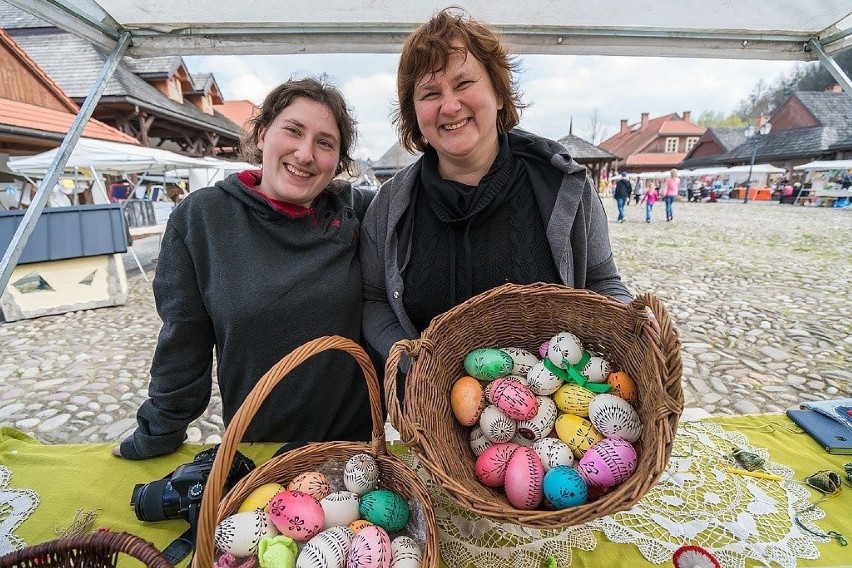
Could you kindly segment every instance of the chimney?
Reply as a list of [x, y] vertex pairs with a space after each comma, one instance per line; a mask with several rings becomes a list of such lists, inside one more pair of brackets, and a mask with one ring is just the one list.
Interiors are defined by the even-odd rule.
[[645, 112], [641, 113], [641, 128], [643, 129], [647, 128], [647, 127], [649, 123], [649, 112]]
[[620, 133], [624, 133], [629, 131], [628, 120], [626, 119], [621, 119], [620, 124]]
[[691, 118], [691, 111], [683, 111], [683, 120], [686, 122], [690, 122]]

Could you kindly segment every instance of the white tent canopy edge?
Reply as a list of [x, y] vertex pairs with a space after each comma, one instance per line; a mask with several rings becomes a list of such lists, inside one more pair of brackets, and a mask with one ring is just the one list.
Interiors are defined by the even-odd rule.
[[[65, 30], [112, 50], [0, 262], [0, 291], [4, 291], [17, 262], [84, 127], [121, 59], [132, 45], [131, 55], [359, 52], [385, 52], [398, 49], [408, 32], [447, 4], [428, 0], [416, 3], [400, 3], [390, 0], [327, 0], [319, 5], [315, 1], [293, 0], [284, 11], [277, 0], [253, 0], [251, 11], [243, 4], [223, 0], [175, 2], [171, 0], [110, 0], [108, 10], [94, 0], [7, 0], [14, 5]], [[852, 46], [852, 7], [847, 0], [776, 0], [768, 11], [763, 0], [613, 0], [593, 3], [568, 0], [559, 3], [535, 0], [523, 10], [512, 0], [469, 0], [464, 7], [472, 14], [501, 30], [514, 53], [579, 54], [809, 60], [819, 58], [852, 98], [852, 83], [830, 56]]]

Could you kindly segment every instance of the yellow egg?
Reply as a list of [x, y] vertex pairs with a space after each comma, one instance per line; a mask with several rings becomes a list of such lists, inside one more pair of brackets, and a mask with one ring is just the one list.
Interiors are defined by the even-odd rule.
[[553, 395], [553, 399], [557, 407], [563, 412], [577, 416], [583, 417], [587, 417], [589, 413], [589, 404], [596, 394], [591, 391], [578, 385], [571, 383], [566, 383], [559, 388]]
[[364, 528], [368, 526], [374, 526], [374, 524], [366, 520], [362, 519], [357, 519], [359, 520], [354, 521], [347, 526], [352, 531], [355, 536]]
[[587, 449], [596, 443], [604, 439], [604, 438], [594, 427], [591, 422], [583, 418], [569, 414], [562, 414], [556, 419], [555, 427], [558, 437], [569, 447], [576, 458], [581, 458]]
[[279, 492], [285, 490], [282, 485], [275, 483], [268, 483], [258, 487], [250, 493], [239, 507], [238, 512], [247, 512], [257, 510], [267, 510], [267, 506], [270, 500]]
[[480, 383], [474, 378], [470, 376], [462, 376], [453, 385], [451, 392], [451, 407], [454, 415], [460, 424], [464, 426], [471, 426], [477, 422], [485, 407], [485, 402], [484, 391]]
[[625, 400], [630, 404], [635, 406], [638, 399], [637, 387], [632, 378], [625, 371], [618, 371], [612, 373], [608, 376], [607, 381], [612, 387], [612, 394], [620, 397]]

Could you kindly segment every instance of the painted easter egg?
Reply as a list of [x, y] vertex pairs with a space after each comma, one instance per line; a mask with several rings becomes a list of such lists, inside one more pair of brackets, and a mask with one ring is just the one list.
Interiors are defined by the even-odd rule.
[[277, 483], [268, 483], [260, 486], [253, 490], [245, 499], [238, 509], [239, 513], [257, 510], [264, 510], [268, 513], [268, 503], [276, 494], [285, 489], [283, 486]]
[[422, 560], [422, 553], [415, 540], [407, 536], [397, 536], [391, 543], [392, 558], [391, 563], [391, 568], [418, 568]]
[[534, 393], [526, 386], [516, 379], [510, 377], [502, 378], [501, 383], [493, 388], [492, 393], [492, 397], [495, 405], [502, 410], [510, 418], [514, 420], [527, 420], [532, 418], [538, 413], [538, 402]]
[[538, 348], [540, 358], [543, 359], [547, 358], [547, 354], [549, 349], [549, 340], [544, 342], [539, 346], [539, 350]]
[[320, 501], [328, 495], [330, 491], [328, 479], [324, 474], [316, 471], [301, 473], [291, 481], [287, 486], [287, 490], [293, 491], [297, 491], [308, 494], [318, 501]]
[[499, 443], [506, 442], [512, 438], [516, 431], [516, 421], [510, 418], [500, 409], [494, 405], [489, 405], [483, 411], [479, 421], [479, 425], [485, 437], [493, 443]]
[[349, 491], [362, 495], [376, 488], [379, 478], [379, 468], [377, 462], [371, 455], [365, 453], [361, 453], [353, 456], [348, 460], [344, 468], [343, 478], [345, 487]]
[[510, 355], [499, 349], [493, 348], [480, 348], [472, 351], [464, 358], [464, 368], [468, 375], [480, 380], [489, 381], [510, 374], [514, 366], [514, 363]]
[[493, 397], [494, 389], [505, 381], [509, 376], [498, 378], [486, 384], [483, 392], [487, 404], [495, 404]]
[[487, 449], [478, 457], [474, 468], [477, 479], [485, 485], [492, 487], [500, 487], [504, 485], [506, 469], [509, 461], [512, 455], [520, 446], [513, 443], [500, 443], [492, 446]]
[[348, 552], [346, 562], [346, 568], [390, 568], [392, 557], [391, 543], [387, 532], [379, 526], [370, 526], [361, 530], [353, 539]]
[[517, 431], [516, 435], [513, 439], [520, 437], [530, 441], [534, 441], [542, 438], [550, 434], [553, 429], [557, 415], [557, 408], [552, 398], [547, 396], [537, 396], [538, 411], [535, 416], [528, 420], [519, 421], [517, 424]]
[[348, 550], [355, 535], [348, 527], [336, 526], [323, 531], [311, 539], [301, 550], [296, 561], [296, 568], [344, 568]]
[[565, 466], [557, 466], [545, 474], [543, 484], [544, 495], [548, 502], [558, 510], [585, 504], [588, 498], [588, 491], [585, 483], [580, 475], [575, 469]]
[[610, 487], [623, 482], [633, 474], [637, 467], [637, 455], [635, 450], [629, 442], [620, 438], [606, 438], [588, 449], [579, 462], [578, 469], [582, 470], [585, 477], [594, 483], [606, 487]]
[[368, 526], [373, 526], [375, 524], [363, 519], [359, 519], [352, 522], [347, 525], [350, 530], [355, 534], [359, 532], [364, 528]]
[[545, 366], [543, 361], [539, 361], [531, 368], [527, 375], [527, 385], [534, 394], [543, 396], [550, 395], [557, 391], [564, 383], [558, 376], [550, 372]]
[[608, 361], [598, 356], [591, 356], [589, 360], [584, 367], [579, 372], [586, 377], [590, 382], [599, 383], [605, 382], [611, 371], [611, 367]]
[[603, 393], [595, 396], [589, 406], [589, 420], [594, 425], [596, 430], [606, 437], [619, 437], [631, 442], [638, 440], [642, 431], [642, 423], [637, 413], [629, 403], [620, 397], [611, 394]]
[[600, 497], [611, 491], [612, 487], [607, 487], [598, 484], [588, 478], [584, 469], [580, 468], [578, 463], [576, 469], [585, 482], [588, 490], [588, 500], [590, 501]]
[[512, 347], [502, 348], [501, 350], [509, 354], [513, 361], [513, 368], [510, 374], [515, 375], [526, 376], [530, 369], [538, 362], [538, 358], [530, 352], [520, 348]]
[[475, 457], [479, 457], [485, 450], [493, 444], [484, 434], [482, 430], [479, 426], [475, 426], [470, 432], [468, 436], [471, 449]]
[[607, 379], [608, 384], [612, 387], [611, 393], [622, 398], [632, 405], [636, 404], [638, 400], [638, 391], [635, 383], [631, 377], [624, 371], [617, 371], [610, 374]]
[[386, 489], [377, 489], [362, 496], [359, 510], [362, 518], [371, 522], [383, 528], [389, 532], [395, 532], [400, 530], [408, 523], [409, 513], [409, 506], [405, 499], [397, 493]]
[[221, 551], [230, 553], [238, 557], [252, 556], [256, 554], [259, 541], [264, 536], [277, 536], [279, 532], [267, 513], [260, 510], [252, 510], [247, 512], [237, 513], [222, 520], [215, 529], [214, 542], [216, 548]]
[[360, 518], [360, 496], [356, 493], [349, 491], [332, 492], [319, 503], [324, 512], [324, 528], [328, 528], [341, 525], [347, 525]]
[[485, 407], [485, 397], [482, 386], [475, 378], [466, 375], [455, 381], [451, 389], [450, 397], [451, 407], [453, 413], [457, 421], [464, 426], [471, 426], [477, 423], [481, 414]]
[[553, 395], [553, 399], [558, 409], [565, 413], [586, 418], [589, 414], [589, 405], [595, 395], [592, 391], [573, 383], [564, 383]]
[[551, 338], [549, 342], [547, 357], [555, 366], [562, 368], [566, 368], [565, 360], [572, 366], [577, 364], [582, 358], [584, 351], [582, 344], [578, 338], [573, 334], [564, 330]]
[[269, 503], [269, 517], [281, 534], [298, 541], [306, 541], [316, 535], [324, 528], [325, 516], [324, 511], [319, 502], [308, 494], [297, 491], [286, 490], [276, 495]]
[[571, 450], [576, 458], [580, 458], [587, 449], [604, 438], [594, 427], [591, 422], [583, 418], [568, 414], [562, 414], [556, 419], [555, 426], [558, 438], [564, 442]]
[[534, 442], [532, 448], [539, 457], [546, 472], [558, 466], [565, 466], [572, 467], [574, 462], [574, 456], [570, 448], [563, 442], [557, 438], [547, 437]]
[[515, 508], [523, 510], [530, 510], [535, 508], [541, 503], [543, 496], [542, 484], [545, 473], [542, 463], [535, 451], [530, 448], [520, 447], [512, 454], [506, 468], [504, 486], [506, 494], [510, 502]]

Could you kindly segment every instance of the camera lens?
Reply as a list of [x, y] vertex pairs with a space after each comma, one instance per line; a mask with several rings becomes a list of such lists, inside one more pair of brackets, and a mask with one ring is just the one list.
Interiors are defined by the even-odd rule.
[[144, 485], [138, 485], [134, 487], [131, 503], [134, 507], [135, 513], [139, 520], [150, 522], [181, 518], [180, 509], [180, 497], [171, 484], [170, 480], [157, 480]]

